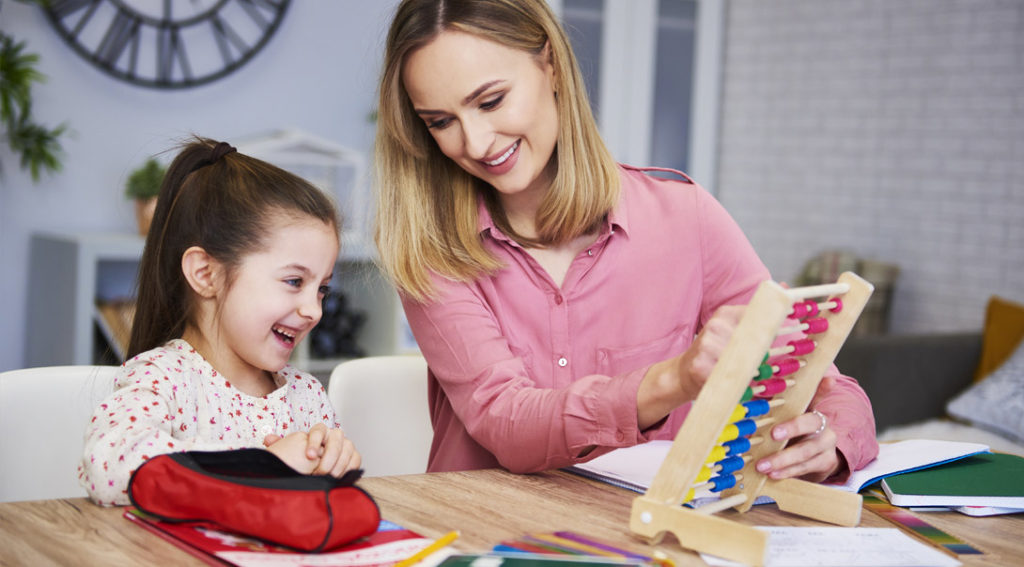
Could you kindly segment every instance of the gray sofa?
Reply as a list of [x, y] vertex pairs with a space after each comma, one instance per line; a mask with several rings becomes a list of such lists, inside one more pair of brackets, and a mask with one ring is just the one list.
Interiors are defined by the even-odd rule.
[[891, 426], [901, 425], [944, 416], [946, 402], [971, 385], [981, 355], [982, 335], [980, 331], [975, 333], [851, 336], [843, 346], [834, 362], [842, 373], [856, 378], [871, 400], [876, 420], [876, 429], [880, 432]]

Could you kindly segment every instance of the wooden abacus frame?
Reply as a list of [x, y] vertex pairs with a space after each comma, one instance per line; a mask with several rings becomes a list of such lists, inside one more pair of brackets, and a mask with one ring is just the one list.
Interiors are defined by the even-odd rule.
[[[633, 533], [657, 543], [666, 532], [673, 532], [682, 547], [753, 565], [764, 565], [767, 532], [711, 515], [731, 507], [746, 512], [760, 495], [771, 497], [781, 510], [846, 527], [859, 524], [862, 500], [860, 495], [796, 479], [773, 480], [756, 471], [755, 465], [758, 460], [783, 448], [787, 442], [773, 441], [767, 431], [773, 424], [785, 421], [804, 413], [821, 380], [863, 309], [874, 287], [854, 273], [846, 272], [833, 284], [787, 289], [770, 280], [759, 286], [707, 381], [695, 401], [647, 492], [633, 501], [630, 527]], [[770, 349], [782, 324], [792, 312], [795, 303], [818, 297], [841, 297], [842, 307], [839, 312], [824, 311], [819, 314], [828, 321], [828, 331], [814, 336], [816, 347], [803, 358], [805, 365], [790, 376], [794, 383], [772, 399], [784, 401], [771, 412], [771, 423], [755, 433], [763, 439], [751, 449], [737, 486], [723, 491], [721, 499], [697, 508], [682, 506], [720, 435]]]

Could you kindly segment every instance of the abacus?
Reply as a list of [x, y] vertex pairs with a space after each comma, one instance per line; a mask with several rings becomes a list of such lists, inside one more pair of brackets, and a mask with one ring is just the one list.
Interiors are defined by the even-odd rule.
[[[874, 287], [852, 272], [844, 272], [836, 283], [788, 289], [772, 281], [763, 282], [755, 293], [674, 440], [647, 492], [633, 501], [630, 527], [632, 532], [656, 544], [667, 531], [675, 535], [682, 547], [753, 565], [764, 565], [767, 532], [713, 515], [730, 507], [744, 513], [760, 495], [772, 498], [781, 510], [841, 526], [855, 526], [860, 522], [861, 496], [797, 479], [772, 480], [755, 470], [756, 461], [783, 448], [787, 442], [770, 439], [770, 427], [804, 413], [822, 378], [863, 309]], [[718, 493], [720, 498], [700, 506], [693, 506], [698, 499]]]

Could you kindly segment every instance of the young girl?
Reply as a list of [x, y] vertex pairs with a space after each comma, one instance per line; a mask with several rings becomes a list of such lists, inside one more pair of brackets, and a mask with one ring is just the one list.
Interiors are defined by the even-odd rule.
[[322, 299], [327, 291], [339, 249], [338, 222], [333, 204], [321, 191], [298, 177], [269, 164], [241, 154], [225, 142], [197, 139], [183, 147], [165, 176], [140, 265], [137, 306], [126, 362], [119, 372], [114, 393], [97, 408], [88, 427], [79, 478], [93, 500], [102, 505], [128, 505], [127, 486], [132, 471], [154, 455], [191, 450], [222, 450], [264, 446], [300, 473], [339, 475], [360, 465], [360, 457], [339, 427], [320, 381], [287, 365], [292, 350], [320, 320]]
[[[404, 0], [398, 5], [387, 39], [379, 92], [377, 140], [378, 224], [376, 236], [382, 264], [400, 289], [408, 321], [430, 369], [429, 389], [434, 435], [428, 471], [503, 467], [519, 473], [572, 465], [613, 449], [674, 437], [758, 284], [771, 276], [735, 222], [714, 198], [682, 173], [665, 180], [614, 162], [599, 135], [567, 36], [544, 0]], [[800, 477], [815, 480], [841, 476], [868, 463], [877, 453], [871, 404], [856, 382], [831, 368], [806, 413], [771, 427], [772, 437], [795, 442], [756, 463], [759, 471], [774, 478]]]

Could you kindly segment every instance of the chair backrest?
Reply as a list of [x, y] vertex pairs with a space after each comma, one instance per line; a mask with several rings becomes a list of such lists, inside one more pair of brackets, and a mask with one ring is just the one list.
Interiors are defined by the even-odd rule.
[[93, 411], [100, 401], [112, 392], [116, 366], [54, 366], [0, 372], [0, 502], [86, 496], [86, 491], [79, 486], [77, 470], [83, 451], [84, 431]]
[[365, 357], [344, 362], [335, 367], [328, 382], [328, 395], [346, 434], [355, 444], [362, 457], [365, 476], [382, 476], [423, 473], [426, 469], [433, 431], [429, 414], [427, 392], [427, 365], [421, 355], [403, 356]]

